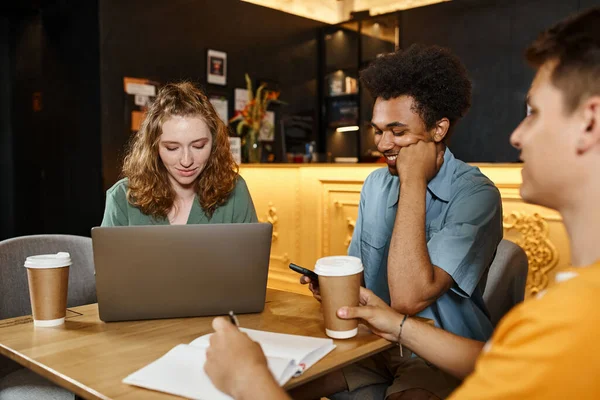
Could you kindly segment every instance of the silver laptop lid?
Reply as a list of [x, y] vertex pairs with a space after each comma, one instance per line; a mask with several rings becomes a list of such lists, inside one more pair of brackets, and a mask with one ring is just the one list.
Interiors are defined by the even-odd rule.
[[271, 241], [272, 225], [267, 223], [252, 223], [248, 224], [217, 224], [154, 226], [100, 227], [92, 229], [97, 294], [100, 319], [104, 321], [114, 321], [215, 315], [225, 314], [230, 310], [239, 313], [261, 312], [264, 307]]

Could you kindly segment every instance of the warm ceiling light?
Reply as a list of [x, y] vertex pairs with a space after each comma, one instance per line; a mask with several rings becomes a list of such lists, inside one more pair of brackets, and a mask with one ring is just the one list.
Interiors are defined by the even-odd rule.
[[408, 9], [442, 2], [451, 0], [284, 0], [241, 0], [247, 2], [297, 15], [331, 24], [335, 24], [350, 19], [350, 12], [369, 10], [371, 15], [376, 15], [394, 11]]

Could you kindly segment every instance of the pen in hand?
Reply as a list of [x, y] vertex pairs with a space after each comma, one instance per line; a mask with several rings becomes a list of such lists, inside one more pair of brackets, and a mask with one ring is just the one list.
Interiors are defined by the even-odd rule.
[[239, 328], [239, 322], [237, 318], [237, 317], [233, 311], [229, 311], [228, 315], [231, 323], [237, 327]]

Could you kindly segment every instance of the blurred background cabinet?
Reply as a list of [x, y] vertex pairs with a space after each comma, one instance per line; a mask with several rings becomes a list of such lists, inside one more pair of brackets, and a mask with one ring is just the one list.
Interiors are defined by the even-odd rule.
[[355, 158], [359, 161], [370, 162], [378, 158], [369, 124], [372, 112], [373, 101], [367, 91], [360, 85], [359, 72], [380, 54], [392, 52], [398, 48], [400, 16], [399, 12], [375, 16], [357, 17], [350, 21], [335, 25], [325, 27], [321, 29], [322, 56], [320, 60], [320, 75], [321, 131], [322, 133], [320, 147], [325, 148], [330, 160], [334, 161], [336, 157]]

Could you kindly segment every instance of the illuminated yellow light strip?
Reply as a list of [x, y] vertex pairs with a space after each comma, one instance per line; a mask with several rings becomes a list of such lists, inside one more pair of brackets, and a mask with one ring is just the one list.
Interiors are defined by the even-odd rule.
[[336, 132], [344, 132], [357, 131], [359, 130], [359, 126], [348, 126], [344, 127], [340, 127], [336, 129]]

